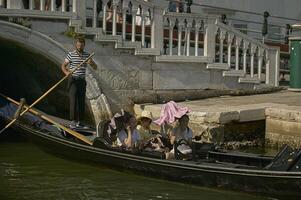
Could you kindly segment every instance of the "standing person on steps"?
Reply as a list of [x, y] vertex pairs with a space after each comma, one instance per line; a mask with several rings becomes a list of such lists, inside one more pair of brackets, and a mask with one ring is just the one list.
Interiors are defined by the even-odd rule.
[[[85, 78], [87, 65], [88, 63], [94, 70], [98, 69], [96, 63], [91, 59], [90, 59], [80, 67], [69, 76], [68, 85], [70, 105], [70, 119], [71, 121], [70, 128], [88, 128], [83, 125], [83, 119], [85, 111], [85, 104], [86, 82]], [[81, 37], [76, 38], [74, 43], [75, 45], [75, 50], [68, 53], [61, 67], [62, 70], [65, 75], [69, 75], [73, 69], [77, 67], [81, 63], [88, 58], [90, 54], [84, 50], [85, 46], [85, 39]]]

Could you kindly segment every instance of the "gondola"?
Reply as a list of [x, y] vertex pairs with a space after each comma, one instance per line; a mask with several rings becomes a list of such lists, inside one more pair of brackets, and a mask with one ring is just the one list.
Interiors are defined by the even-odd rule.
[[[187, 160], [178, 159], [170, 160], [165, 160], [163, 154], [159, 152], [131, 152], [109, 145], [103, 137], [96, 137], [92, 130], [75, 130], [82, 134], [94, 144], [88, 145], [73, 137], [67, 135], [59, 128], [48, 123], [40, 117], [29, 113], [27, 113], [18, 119], [12, 128], [27, 136], [30, 140], [44, 149], [51, 152], [70, 159], [75, 159], [92, 164], [109, 166], [119, 170], [130, 170], [140, 174], [156, 177], [179, 182], [193, 184], [201, 186], [210, 187], [255, 193], [279, 199], [300, 199], [301, 195], [301, 151], [297, 149], [293, 149], [288, 146], [284, 146], [276, 156], [266, 156], [254, 154], [234, 152], [225, 152], [217, 149], [208, 144], [200, 144], [194, 143], [193, 156]], [[4, 98], [0, 96], [0, 115], [1, 127], [11, 121], [14, 114], [18, 106]], [[63, 124], [68, 122], [55, 117], [56, 121]]]

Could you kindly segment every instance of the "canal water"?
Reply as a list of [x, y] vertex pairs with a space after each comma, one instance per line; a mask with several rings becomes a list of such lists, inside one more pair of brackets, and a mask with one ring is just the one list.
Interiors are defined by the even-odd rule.
[[0, 144], [0, 200], [101, 200], [105, 199], [122, 200], [146, 200], [165, 199], [178, 200], [182, 199], [189, 200], [197, 199], [212, 200], [252, 200], [269, 199], [262, 197], [243, 193], [226, 191], [215, 189], [204, 188], [190, 185], [177, 183], [135, 175], [129, 172], [121, 172], [105, 167], [97, 166], [93, 166], [89, 164], [72, 161], [44, 152], [33, 144], [28, 142], [2, 142]]

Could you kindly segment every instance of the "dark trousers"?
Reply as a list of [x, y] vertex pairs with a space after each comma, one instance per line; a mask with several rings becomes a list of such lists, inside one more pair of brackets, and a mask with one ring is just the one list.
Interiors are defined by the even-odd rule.
[[84, 78], [80, 78], [74, 77], [71, 76], [69, 79], [68, 86], [69, 90], [70, 116], [70, 120], [73, 121], [82, 121], [84, 117], [85, 109], [85, 100], [86, 86], [86, 82]]

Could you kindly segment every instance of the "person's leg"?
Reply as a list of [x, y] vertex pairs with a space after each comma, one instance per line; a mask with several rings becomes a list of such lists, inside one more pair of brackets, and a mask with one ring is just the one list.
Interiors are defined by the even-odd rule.
[[70, 4], [69, 0], [66, 0], [66, 11], [69, 12], [70, 10]]
[[34, 0], [35, 8], [33, 9], [37, 10], [40, 10], [40, 0]]
[[56, 0], [56, 8], [59, 9], [57, 8], [61, 7], [61, 0]]
[[23, 3], [24, 9], [29, 9], [29, 1], [27, 0], [23, 0]]
[[71, 80], [70, 84], [69, 82], [69, 115], [70, 113], [69, 117], [71, 121], [75, 121], [76, 119], [75, 112], [76, 114], [76, 106], [77, 102], [76, 98], [77, 90], [76, 84], [74, 80]]
[[50, 10], [50, 5], [51, 1], [50, 0], [46, 0], [45, 5], [45, 10]]
[[86, 82], [85, 80], [81, 80], [79, 81], [78, 90], [78, 97], [77, 95], [78, 101], [78, 118], [79, 122], [82, 122], [84, 118], [85, 110], [85, 103], [86, 87]]

